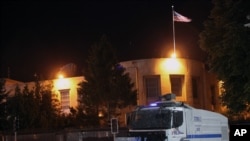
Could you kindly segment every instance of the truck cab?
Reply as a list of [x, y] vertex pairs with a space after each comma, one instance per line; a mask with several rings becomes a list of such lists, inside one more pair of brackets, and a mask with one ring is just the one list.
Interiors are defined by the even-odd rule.
[[175, 101], [175, 94], [167, 94], [160, 97], [159, 101], [146, 106], [139, 106], [133, 111], [127, 114], [127, 126], [129, 130], [129, 136], [141, 141], [229, 141], [228, 128], [228, 119], [224, 116], [218, 113], [213, 112], [194, 108], [181, 102]]

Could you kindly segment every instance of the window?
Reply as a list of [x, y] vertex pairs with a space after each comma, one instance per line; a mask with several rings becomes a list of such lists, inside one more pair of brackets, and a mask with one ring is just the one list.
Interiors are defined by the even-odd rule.
[[170, 75], [171, 90], [171, 92], [175, 94], [177, 96], [182, 96], [182, 89], [183, 85], [184, 77], [183, 75]]
[[155, 101], [158, 100], [159, 97], [161, 92], [160, 91], [160, 76], [158, 75], [153, 75], [151, 76], [145, 76], [144, 79], [145, 88], [147, 103], [150, 103]]
[[68, 110], [69, 110], [70, 104], [70, 98], [69, 93], [70, 89], [65, 89], [61, 90], [58, 91], [60, 91], [61, 99], [61, 107], [63, 111]]
[[192, 92], [193, 98], [198, 98], [198, 82], [199, 78], [197, 77], [192, 77]]
[[83, 96], [81, 92], [81, 88], [77, 88], [77, 98], [78, 106], [81, 106], [82, 102]]
[[216, 97], [215, 86], [213, 84], [210, 88], [211, 92], [211, 103], [214, 107], [216, 104]]

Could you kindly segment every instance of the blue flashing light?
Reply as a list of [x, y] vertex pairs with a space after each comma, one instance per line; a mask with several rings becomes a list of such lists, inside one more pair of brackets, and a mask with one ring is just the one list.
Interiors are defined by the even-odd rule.
[[157, 103], [151, 103], [150, 106], [157, 106]]

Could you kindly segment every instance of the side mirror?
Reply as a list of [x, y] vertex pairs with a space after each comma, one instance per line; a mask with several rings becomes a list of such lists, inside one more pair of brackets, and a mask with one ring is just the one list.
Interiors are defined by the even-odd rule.
[[173, 127], [178, 127], [182, 125], [183, 121], [183, 112], [181, 111], [173, 111]]

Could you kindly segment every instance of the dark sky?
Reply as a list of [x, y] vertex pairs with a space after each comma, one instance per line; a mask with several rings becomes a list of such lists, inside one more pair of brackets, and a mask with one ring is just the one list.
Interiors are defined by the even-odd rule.
[[31, 1], [27, 2], [21, 1], [1, 1], [1, 77], [8, 77], [24, 82], [34, 80], [35, 73], [41, 76], [45, 79], [55, 78], [56, 73], [63, 66], [69, 63], [76, 64], [79, 76], [83, 67], [84, 61], [92, 44], [100, 39], [101, 35], [106, 34], [112, 45], [116, 48], [120, 62], [133, 59], [140, 59], [160, 57], [167, 57], [173, 48], [172, 10], [171, 7], [174, 3], [175, 11], [193, 20], [189, 23], [175, 23], [176, 45], [176, 49], [180, 57], [195, 59], [204, 59], [205, 55], [198, 46], [198, 34], [203, 28], [203, 22], [208, 16], [212, 6], [210, 0], [164, 0], [159, 1], [139, 0], [125, 0], [109, 1], [101, 0], [97, 1], [91, 0], [78, 2], [68, 1], [60, 1], [56, 2], [46, 1]]

